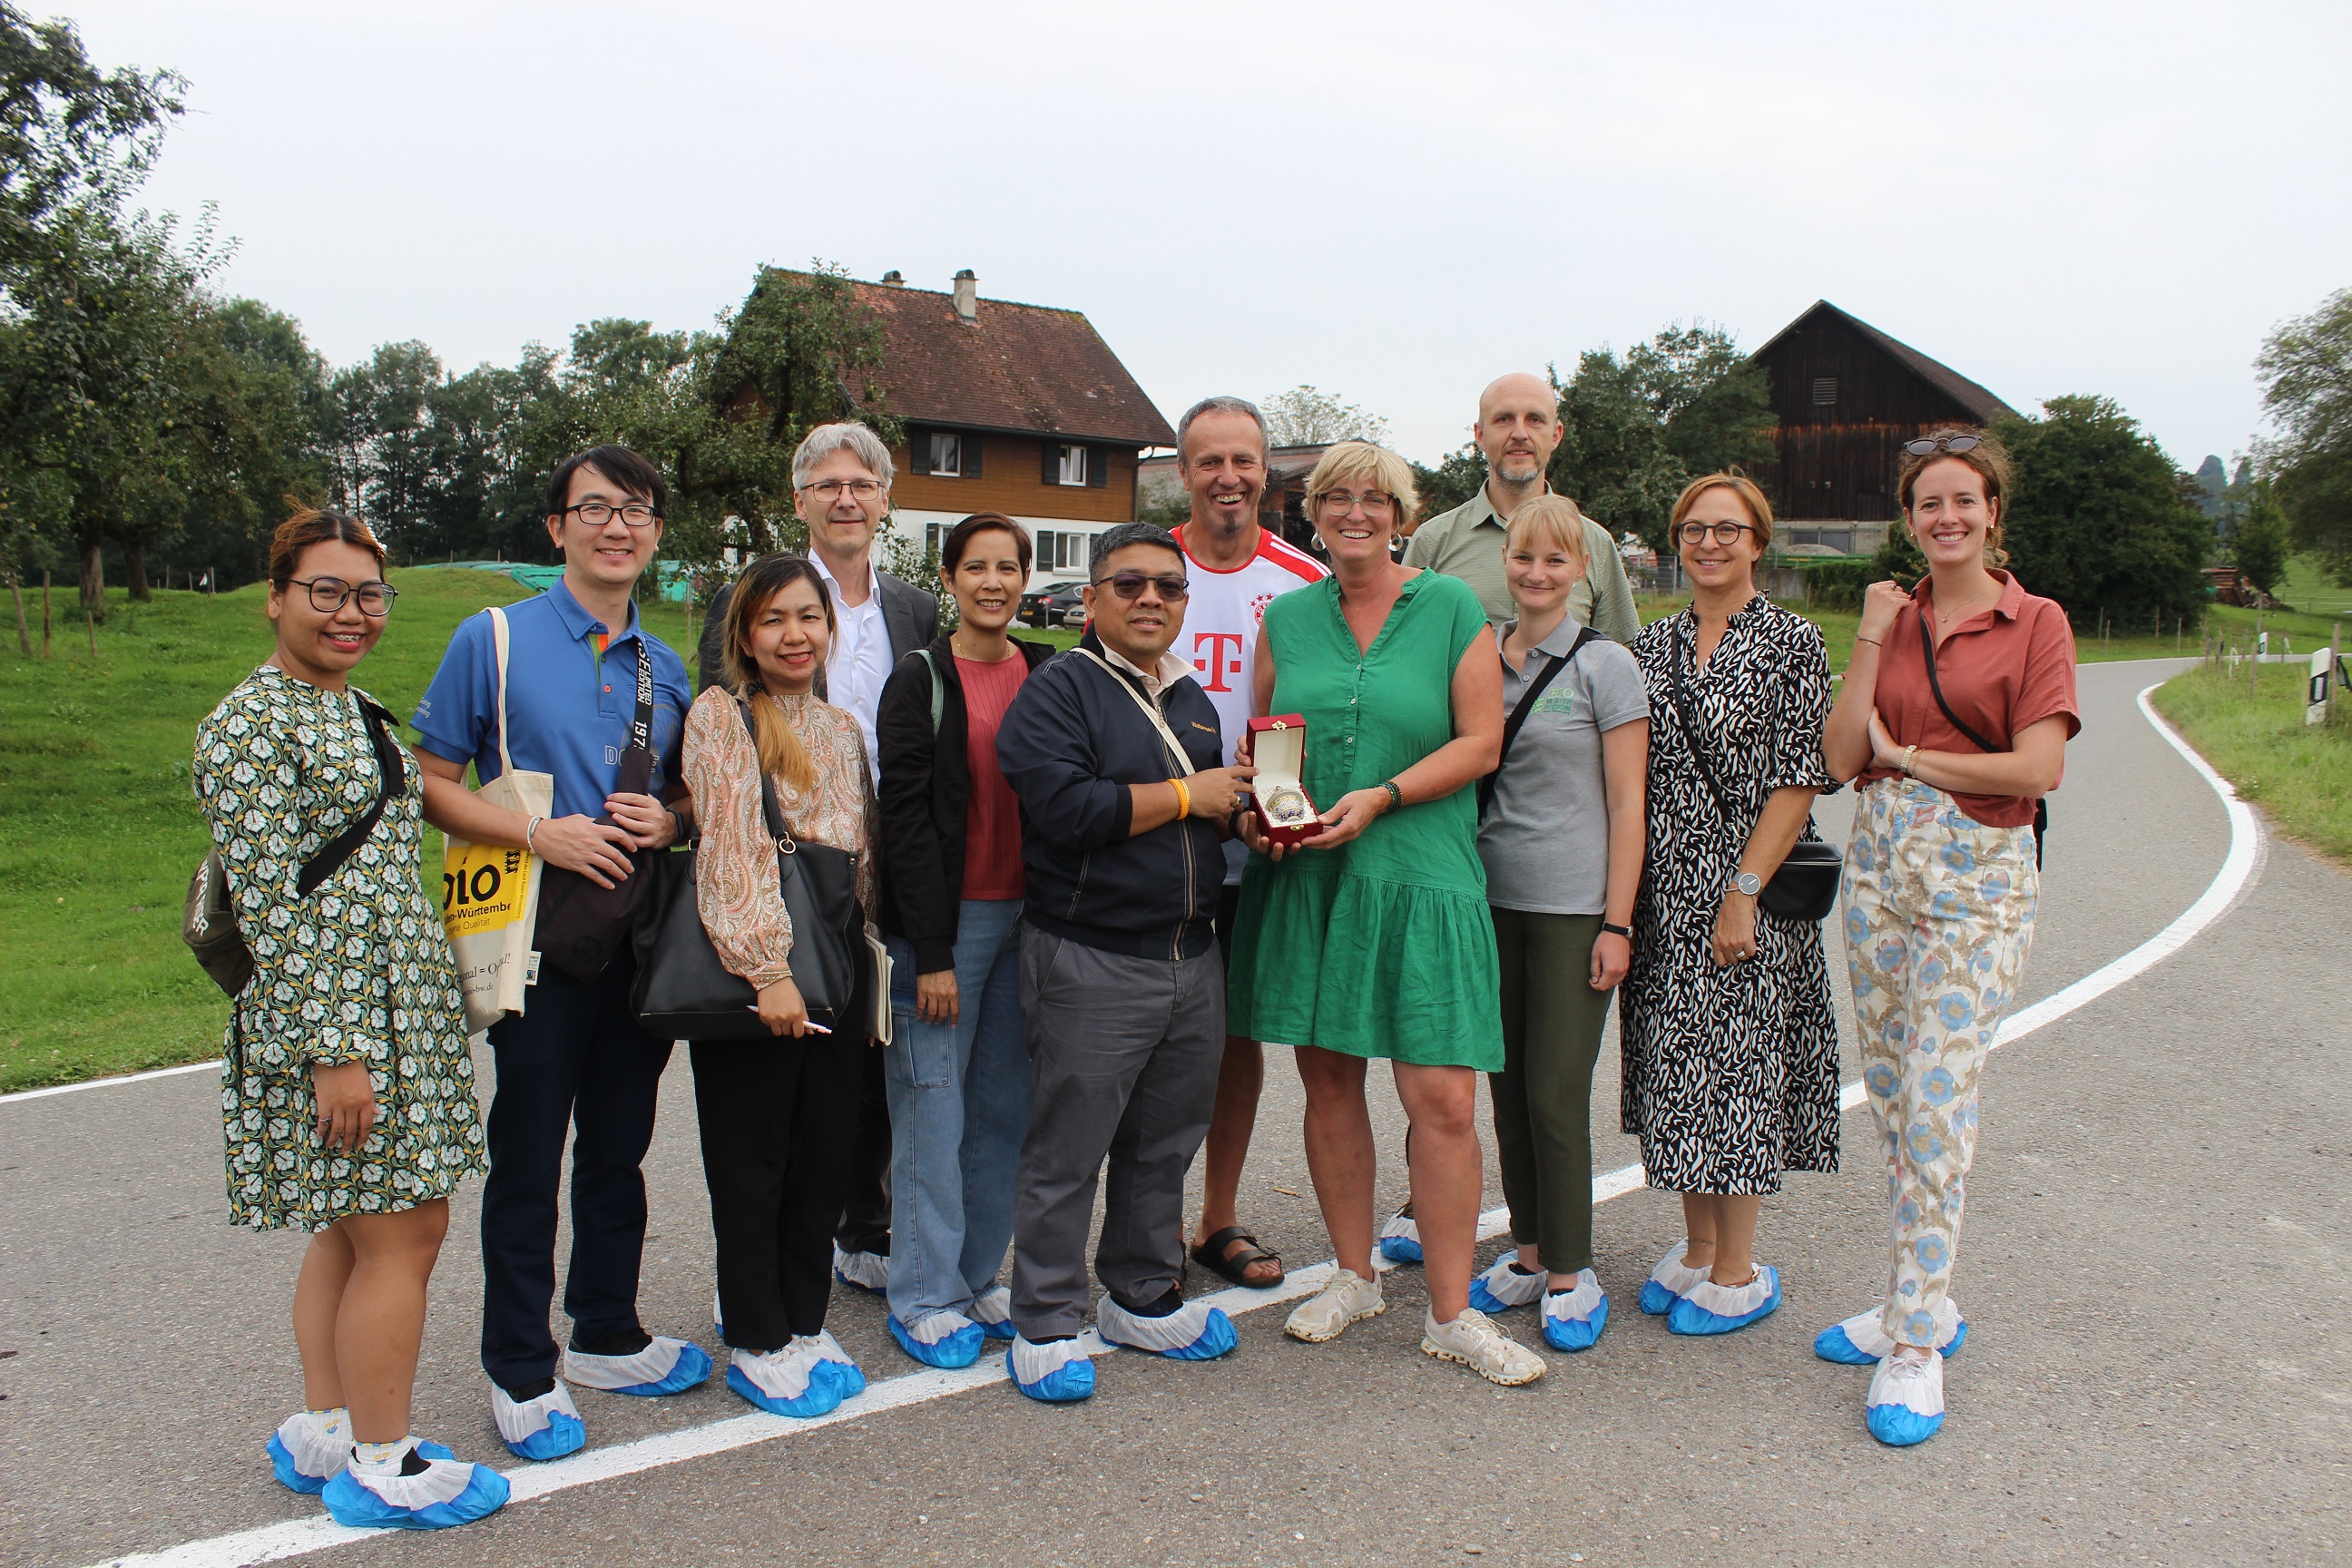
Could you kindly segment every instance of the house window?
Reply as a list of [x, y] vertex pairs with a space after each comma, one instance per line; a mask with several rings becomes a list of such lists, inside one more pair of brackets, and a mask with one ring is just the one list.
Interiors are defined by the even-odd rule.
[[1817, 406], [1836, 405], [1838, 398], [1837, 378], [1833, 376], [1815, 377], [1812, 382], [1812, 404]]
[[1081, 445], [1061, 445], [1058, 449], [1058, 484], [1067, 487], [1086, 487], [1088, 482], [1088, 449]]
[[938, 523], [926, 524], [925, 538], [927, 558], [935, 560], [941, 557], [944, 539], [951, 530], [951, 525]]
[[929, 471], [935, 476], [961, 478], [963, 468], [961, 438], [956, 433], [934, 432], [929, 435]]
[[1035, 570], [1046, 573], [1082, 572], [1087, 568], [1091, 534], [1072, 531], [1039, 531], [1035, 536]]

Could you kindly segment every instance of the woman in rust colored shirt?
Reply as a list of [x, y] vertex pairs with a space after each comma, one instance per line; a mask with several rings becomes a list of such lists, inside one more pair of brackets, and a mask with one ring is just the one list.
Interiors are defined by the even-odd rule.
[[1978, 1131], [1978, 1075], [2019, 984], [2032, 937], [2039, 880], [2038, 802], [2061, 779], [2065, 742], [2079, 730], [2073, 636], [2063, 610], [1997, 568], [2009, 473], [2006, 454], [1982, 432], [1949, 428], [1907, 444], [1897, 489], [1907, 525], [1931, 574], [1910, 591], [1889, 580], [1868, 590], [1843, 689], [1824, 730], [1824, 755], [1831, 773], [1862, 785], [1841, 893], [1866, 1089], [1890, 1178], [1893, 1255], [1882, 1304], [1822, 1331], [1814, 1347], [1825, 1360], [1877, 1366], [1866, 1404], [1868, 1429], [1890, 1446], [1922, 1442], [1943, 1423], [1943, 1361], [1964, 1342], [1968, 1327], [1948, 1295], [1967, 1175]]
[[813, 689], [832, 642], [835, 614], [823, 580], [804, 557], [774, 554], [752, 563], [737, 584], [724, 620], [725, 684], [704, 690], [686, 720], [682, 767], [703, 826], [696, 868], [698, 911], [721, 963], [755, 987], [758, 1014], [774, 1038], [694, 1042], [690, 1047], [699, 1131], [713, 1216], [721, 1335], [731, 1350], [728, 1385], [759, 1407], [791, 1416], [821, 1416], [866, 1387], [863, 1373], [824, 1328], [834, 1230], [845, 1201], [866, 1037], [845, 1022], [837, 1034], [813, 1023], [789, 968], [794, 932], [779, 885], [777, 847], [763, 820], [761, 777], [769, 776], [792, 837], [857, 854], [857, 900], [869, 920], [875, 908], [874, 805], [862, 734], [855, 716], [817, 698]]

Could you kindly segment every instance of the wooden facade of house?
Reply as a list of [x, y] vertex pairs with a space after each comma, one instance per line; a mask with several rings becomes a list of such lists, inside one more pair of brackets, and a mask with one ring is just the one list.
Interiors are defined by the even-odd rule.
[[1895, 491], [1902, 443], [1941, 425], [1984, 425], [2015, 412], [1991, 391], [1823, 300], [1800, 316], [1750, 356], [1767, 374], [1777, 424], [1774, 458], [1757, 477], [1790, 532], [1789, 543], [1819, 543], [1837, 549], [1873, 548], [1899, 512]]

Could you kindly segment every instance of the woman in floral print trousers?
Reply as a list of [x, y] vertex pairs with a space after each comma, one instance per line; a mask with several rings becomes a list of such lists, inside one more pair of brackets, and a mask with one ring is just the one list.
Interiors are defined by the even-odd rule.
[[1890, 580], [1869, 588], [1844, 688], [1824, 730], [1823, 754], [1832, 775], [1862, 783], [1841, 894], [1866, 1089], [1887, 1171], [1891, 1219], [1889, 1276], [1881, 1304], [1822, 1331], [1814, 1347], [1823, 1360], [1876, 1366], [1864, 1411], [1869, 1431], [1889, 1446], [1924, 1442], [1945, 1420], [1943, 1360], [1958, 1350], [1968, 1331], [1949, 1292], [1978, 1128], [1978, 1082], [1987, 1054], [2013, 1003], [2032, 937], [2040, 882], [2040, 798], [2060, 782], [2065, 743], [2079, 728], [2072, 632], [2063, 610], [1997, 569], [2008, 461], [1991, 437], [1954, 428], [1907, 443], [1897, 493], [1931, 574], [1909, 591]]

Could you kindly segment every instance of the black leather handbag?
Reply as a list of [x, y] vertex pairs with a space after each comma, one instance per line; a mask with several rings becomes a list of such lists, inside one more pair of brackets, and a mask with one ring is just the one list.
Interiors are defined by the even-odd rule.
[[[1759, 910], [1785, 921], [1821, 921], [1834, 909], [1843, 870], [1843, 853], [1820, 838], [1809, 817], [1804, 832], [1759, 895]], [[1674, 700], [1681, 728], [1709, 793], [1725, 822], [1736, 828], [1741, 819], [1733, 814], [1711, 767], [1703, 736], [1687, 706], [1682, 667], [1687, 650], [1678, 637], [1671, 659]]]
[[[658, 1038], [706, 1041], [772, 1038], [756, 1013], [757, 993], [750, 982], [726, 969], [709, 939], [697, 905], [693, 848], [643, 856], [636, 877], [647, 879], [631, 938], [636, 966], [630, 1004], [644, 1029]], [[794, 933], [788, 963], [811, 1020], [840, 1034], [864, 1028], [860, 992], [866, 970], [863, 917], [856, 897], [857, 855], [831, 847], [795, 841], [784, 822], [771, 779], [761, 778], [763, 818], [777, 852], [779, 886]], [[747, 704], [737, 703], [747, 731], [752, 723]]]

